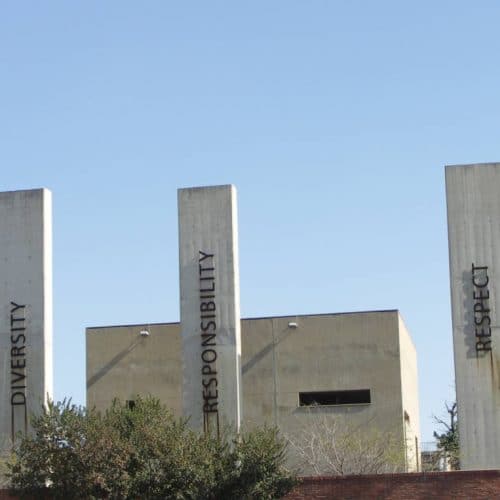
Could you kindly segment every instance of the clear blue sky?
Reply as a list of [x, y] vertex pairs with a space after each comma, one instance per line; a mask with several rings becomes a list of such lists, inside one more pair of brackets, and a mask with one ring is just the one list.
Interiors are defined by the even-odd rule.
[[70, 396], [79, 404], [85, 401], [85, 326], [170, 321], [179, 319], [176, 189], [187, 186], [234, 183], [239, 191], [242, 315], [254, 316], [399, 308], [412, 334], [419, 356], [422, 439], [429, 442], [434, 426], [430, 415], [441, 414], [444, 401], [454, 399], [444, 175], [444, 164], [499, 161], [500, 73], [499, 1], [252, 1], [144, 2], [86, 1], [3, 1], [0, 6], [0, 190], [49, 187], [54, 195], [55, 398]]

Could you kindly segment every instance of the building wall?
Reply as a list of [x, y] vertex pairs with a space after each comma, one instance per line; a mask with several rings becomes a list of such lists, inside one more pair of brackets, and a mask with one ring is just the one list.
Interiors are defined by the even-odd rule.
[[[182, 382], [182, 366], [180, 326], [177, 322], [168, 324], [136, 325], [96, 328], [87, 328], [86, 337], [87, 406], [102, 409], [107, 408], [115, 397], [123, 401], [132, 400], [139, 394], [151, 394], [157, 397], [169, 407], [176, 415], [181, 416], [182, 412], [181, 386]], [[142, 330], [149, 331], [149, 337], [139, 335]]]
[[[460, 431], [461, 469], [499, 468], [500, 464], [500, 327], [498, 319], [500, 305], [500, 164], [490, 164], [446, 167], [446, 181], [453, 335], [458, 416]], [[478, 287], [473, 282], [473, 266], [485, 268], [474, 273]], [[483, 350], [481, 342], [490, 342], [491, 349]], [[477, 336], [485, 332], [488, 336]], [[488, 280], [487, 286], [482, 286]]]
[[[243, 424], [248, 427], [264, 424], [278, 425], [284, 434], [295, 435], [317, 418], [346, 423], [352, 427], [363, 426], [391, 433], [403, 443], [404, 437], [404, 408], [409, 412], [414, 426], [409, 443], [414, 442], [414, 436], [419, 437], [416, 353], [406, 330], [400, 332], [401, 323], [398, 311], [370, 312], [247, 319], [242, 320], [242, 335]], [[87, 405], [104, 409], [115, 396], [123, 400], [133, 399], [135, 395], [149, 393], [158, 397], [173, 409], [176, 414], [181, 415], [181, 380], [180, 332], [178, 324], [161, 324], [95, 328], [87, 328]], [[304, 407], [299, 406], [299, 392], [356, 390], [368, 388], [371, 392], [371, 404], [363, 404]], [[145, 327], [151, 334], [147, 337], [141, 337], [138, 332]]]
[[[402, 412], [401, 384], [399, 372], [398, 315], [396, 311], [384, 312], [271, 318], [242, 321], [244, 418], [247, 422], [261, 424], [271, 421], [282, 428], [293, 429], [302, 425], [314, 411], [334, 416], [348, 416], [353, 425], [369, 420], [378, 426], [385, 426], [388, 430], [401, 429]], [[304, 391], [352, 390], [354, 389], [371, 389], [372, 404], [366, 405], [338, 406], [311, 409], [298, 407], [298, 392]], [[295, 330], [288, 327], [288, 322], [296, 322], [298, 326]]]
[[418, 396], [418, 379], [417, 356], [416, 349], [402, 318], [399, 315], [399, 332], [401, 387], [403, 410], [403, 418], [406, 446], [407, 453], [406, 458], [409, 470], [421, 470], [420, 463], [420, 426]]

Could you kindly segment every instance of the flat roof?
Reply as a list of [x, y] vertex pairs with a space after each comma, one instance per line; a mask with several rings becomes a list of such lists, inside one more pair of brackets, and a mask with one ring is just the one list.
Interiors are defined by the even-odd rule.
[[[241, 321], [258, 320], [272, 319], [289, 318], [314, 317], [325, 316], [331, 316], [350, 315], [359, 314], [390, 313], [399, 313], [399, 309], [389, 309], [385, 310], [352, 311], [345, 312], [329, 313], [299, 314], [293, 314], [273, 316], [251, 317], [245, 318], [241, 318]], [[131, 327], [148, 326], [175, 325], [179, 325], [181, 321], [176, 321], [174, 322], [163, 322], [151, 323], [147, 322], [130, 324], [122, 324], [98, 326], [86, 327], [86, 330], [98, 329]]]

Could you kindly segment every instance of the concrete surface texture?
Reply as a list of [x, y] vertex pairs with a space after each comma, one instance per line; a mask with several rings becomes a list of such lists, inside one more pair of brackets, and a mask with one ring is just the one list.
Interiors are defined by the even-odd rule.
[[456, 385], [460, 432], [461, 468], [466, 469], [500, 468], [500, 332], [498, 320], [500, 299], [500, 163], [446, 166], [446, 181], [453, 335]]
[[[283, 434], [293, 437], [319, 419], [352, 427], [391, 433], [406, 445], [407, 470], [416, 470], [420, 437], [416, 350], [397, 310], [385, 311], [241, 319], [242, 359], [242, 422], [245, 427], [265, 424], [278, 426]], [[87, 347], [87, 405], [103, 409], [116, 397], [132, 401], [137, 394], [151, 394], [158, 397], [179, 416], [182, 408], [182, 343], [179, 323], [88, 328], [86, 333]], [[300, 404], [299, 394], [334, 391], [351, 391], [370, 390], [370, 402], [361, 404], [327, 404], [323, 406], [307, 407]], [[151, 333], [144, 338], [139, 333], [146, 329]]]
[[183, 412], [193, 427], [218, 431], [221, 426], [228, 424], [239, 429], [241, 417], [241, 354], [238, 242], [236, 191], [233, 185], [178, 189], [180, 278], [180, 298], [183, 388]]
[[48, 396], [52, 395], [52, 234], [51, 194], [47, 189], [30, 190], [0, 193], [0, 364], [1, 368], [0, 389], [0, 446], [4, 448], [9, 445], [18, 431], [25, 432], [29, 430], [28, 421], [29, 414], [38, 412]]

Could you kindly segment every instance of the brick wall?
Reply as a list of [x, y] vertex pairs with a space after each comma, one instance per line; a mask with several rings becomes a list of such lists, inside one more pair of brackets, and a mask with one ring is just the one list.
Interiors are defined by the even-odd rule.
[[0, 500], [16, 500], [16, 497], [13, 497], [9, 495], [7, 490], [0, 490]]
[[487, 470], [485, 471], [467, 471], [397, 474], [332, 477], [313, 477], [303, 478], [302, 483], [292, 492], [286, 496], [286, 500], [325, 499], [382, 499], [387, 500], [444, 499], [495, 499], [500, 498], [500, 470]]
[[[349, 500], [363, 499], [398, 500], [429, 500], [436, 499], [443, 500], [468, 499], [500, 499], [500, 470], [489, 470], [487, 471], [464, 471], [398, 474], [332, 477], [312, 477], [304, 478], [301, 484], [292, 492], [286, 496], [286, 500], [324, 500], [328, 499]], [[16, 497], [9, 496], [6, 490], [0, 490], [0, 500], [16, 500]]]
[[[10, 495], [7, 489], [0, 489], [0, 500], [19, 500], [19, 497], [14, 495], [14, 496]], [[52, 497], [47, 495], [48, 496], [40, 495], [36, 495], [35, 497], [30, 500], [51, 500]]]

